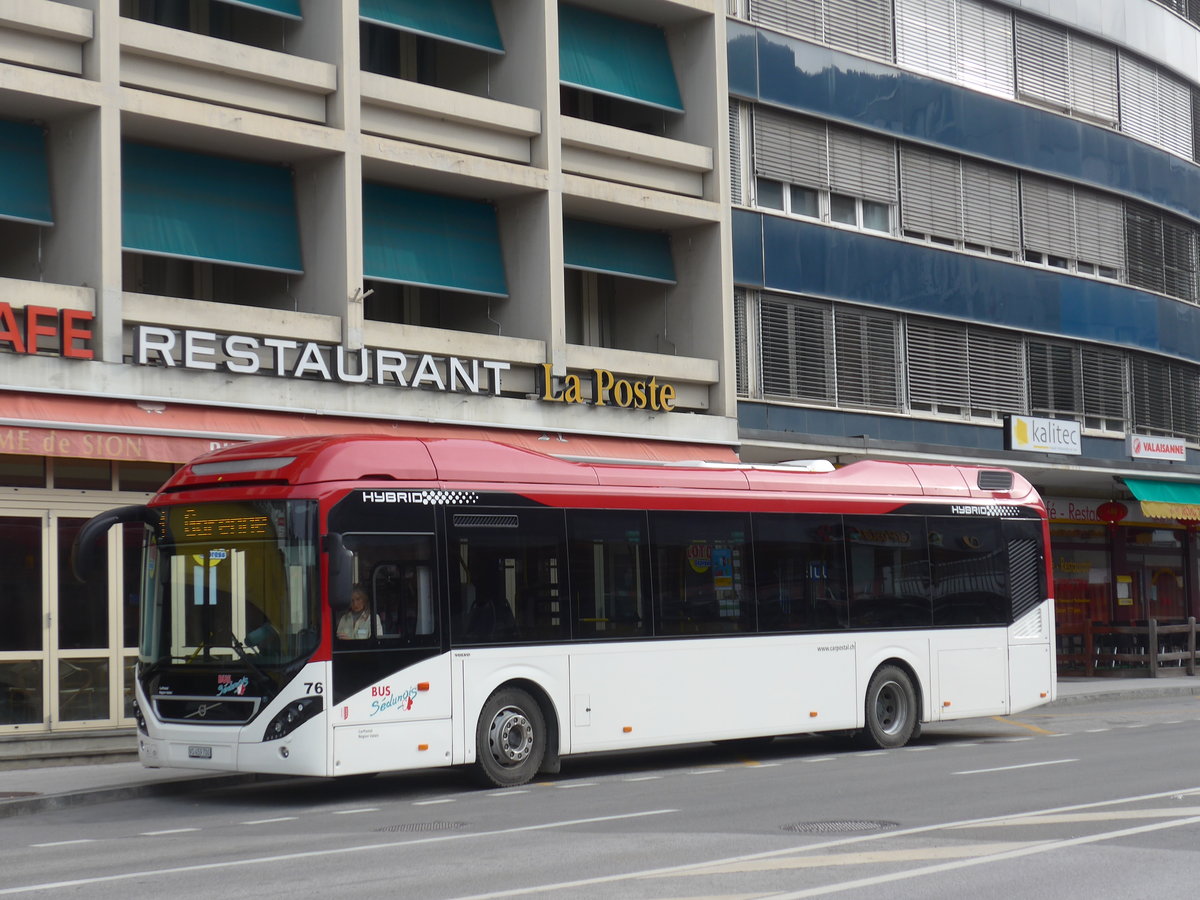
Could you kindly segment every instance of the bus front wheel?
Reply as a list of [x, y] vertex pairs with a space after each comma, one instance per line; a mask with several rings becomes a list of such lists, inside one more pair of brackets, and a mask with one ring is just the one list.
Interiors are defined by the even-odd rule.
[[916, 694], [909, 676], [901, 669], [895, 666], [883, 666], [875, 672], [869, 683], [865, 699], [865, 726], [860, 735], [861, 743], [873, 748], [888, 749], [903, 746], [910, 740], [917, 728], [919, 716], [916, 699]]
[[541, 765], [546, 749], [546, 727], [540, 707], [534, 699], [521, 689], [507, 688], [495, 692], [484, 705], [477, 726], [476, 773], [485, 786], [510, 787], [526, 783], [535, 775]]

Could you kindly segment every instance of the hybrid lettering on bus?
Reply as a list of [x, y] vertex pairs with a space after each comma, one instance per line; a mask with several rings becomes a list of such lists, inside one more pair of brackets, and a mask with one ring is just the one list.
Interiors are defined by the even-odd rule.
[[724, 464], [659, 466], [571, 462], [491, 442], [334, 436], [266, 441], [219, 449], [181, 468], [147, 505], [120, 508], [92, 519], [76, 543], [77, 571], [96, 571], [111, 525], [145, 530], [136, 686], [139, 757], [146, 765], [326, 776], [469, 764], [488, 785], [512, 786], [557, 769], [565, 755], [698, 741], [759, 740], [785, 734], [854, 729], [869, 747], [898, 747], [911, 740], [924, 722], [1018, 712], [1054, 698], [1053, 625], [1044, 504], [1024, 478], [1003, 469], [865, 461], [830, 471]]

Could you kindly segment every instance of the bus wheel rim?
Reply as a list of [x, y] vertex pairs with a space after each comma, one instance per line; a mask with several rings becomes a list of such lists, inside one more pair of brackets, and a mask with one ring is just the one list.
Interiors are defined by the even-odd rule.
[[511, 707], [506, 707], [498, 712], [492, 721], [489, 730], [489, 745], [493, 758], [503, 766], [517, 766], [530, 756], [534, 741], [533, 729], [529, 720], [521, 710]]
[[881, 686], [876, 698], [876, 718], [882, 731], [891, 736], [902, 731], [907, 721], [908, 715], [908, 707], [907, 698], [904, 692], [896, 682], [889, 682]]

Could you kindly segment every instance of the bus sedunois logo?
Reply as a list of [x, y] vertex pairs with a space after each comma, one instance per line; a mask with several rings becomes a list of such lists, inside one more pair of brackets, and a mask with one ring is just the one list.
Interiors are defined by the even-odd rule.
[[366, 503], [407, 503], [423, 505], [460, 505], [478, 502], [478, 493], [471, 491], [439, 490], [362, 490], [361, 500]]

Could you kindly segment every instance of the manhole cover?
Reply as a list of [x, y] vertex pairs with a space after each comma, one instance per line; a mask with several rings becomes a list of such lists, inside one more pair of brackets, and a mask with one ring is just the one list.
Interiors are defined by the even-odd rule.
[[819, 834], [878, 831], [899, 827], [897, 822], [870, 820], [831, 820], [827, 821], [804, 822], [781, 825], [781, 830], [792, 833], [811, 834]]
[[424, 832], [461, 829], [467, 825], [462, 822], [415, 822], [383, 826], [374, 830], [378, 832]]
[[0, 792], [0, 800], [4, 800], [24, 798], [38, 796], [39, 792]]

